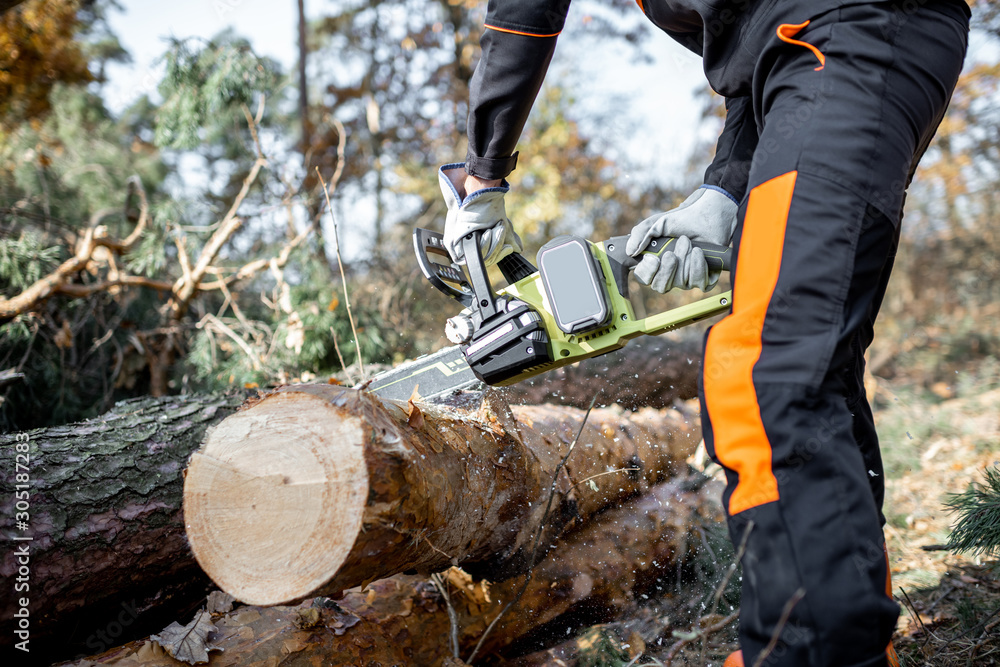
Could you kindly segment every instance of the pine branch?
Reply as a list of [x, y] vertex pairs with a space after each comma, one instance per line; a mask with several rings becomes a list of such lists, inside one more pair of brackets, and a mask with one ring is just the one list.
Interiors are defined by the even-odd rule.
[[946, 506], [952, 511], [958, 513], [959, 517], [953, 528], [947, 545], [950, 550], [964, 552], [991, 557], [1000, 555], [1000, 465], [985, 469], [985, 479], [983, 483], [972, 483], [964, 493], [951, 494]]
[[230, 276], [206, 283], [199, 283], [198, 289], [202, 291], [225, 288], [234, 283], [251, 277], [265, 268], [274, 267], [281, 270], [287, 263], [292, 250], [299, 246], [312, 232], [312, 227], [307, 227], [294, 238], [282, 247], [281, 251], [274, 257], [263, 259], [256, 259], [245, 264]]
[[167, 305], [167, 309], [171, 314], [171, 319], [176, 321], [182, 318], [196, 292], [201, 279], [223, 246], [242, 225], [243, 219], [235, 215], [235, 211], [245, 198], [251, 185], [256, 178], [264, 162], [259, 158], [251, 169], [232, 207], [202, 250], [195, 265], [190, 272], [176, 281], [173, 287], [174, 296]]

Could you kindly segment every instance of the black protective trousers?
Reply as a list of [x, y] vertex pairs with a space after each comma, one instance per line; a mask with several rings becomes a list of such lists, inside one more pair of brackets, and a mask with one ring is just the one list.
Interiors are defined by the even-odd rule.
[[724, 496], [733, 543], [744, 544], [740, 639], [746, 665], [753, 665], [774, 635], [779, 638], [762, 663], [768, 667], [847, 667], [893, 665], [890, 641], [899, 607], [891, 598], [882, 527], [883, 472], [872, 415], [863, 388], [864, 358], [894, 258], [906, 186], [942, 117], [961, 70], [967, 44], [968, 16], [958, 3], [943, 0], [852, 5], [778, 27], [756, 63], [751, 104], [758, 135], [734, 244], [737, 254], [732, 312], [707, 333], [701, 392], [704, 433], [709, 453], [726, 471], [728, 483]]

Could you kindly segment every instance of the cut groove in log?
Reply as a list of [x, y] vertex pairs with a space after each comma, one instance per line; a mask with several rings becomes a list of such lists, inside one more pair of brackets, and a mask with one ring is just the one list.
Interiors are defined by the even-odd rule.
[[185, 481], [185, 521], [192, 550], [205, 572], [224, 590], [248, 604], [276, 604], [346, 589], [404, 571], [435, 572], [457, 563], [496, 579], [525, 570], [536, 531], [543, 530], [542, 544], [549, 545], [572, 521], [589, 517], [610, 504], [644, 491], [674, 472], [700, 439], [699, 428], [674, 411], [648, 411], [629, 416], [613, 410], [594, 410], [577, 448], [558, 480], [552, 515], [543, 523], [544, 506], [558, 461], [565, 455], [584, 415], [580, 410], [550, 406], [517, 407], [512, 415], [506, 404], [489, 398], [478, 415], [435, 405], [383, 401], [365, 392], [325, 385], [301, 385], [283, 388], [226, 420], [210, 433], [203, 448], [192, 457]]

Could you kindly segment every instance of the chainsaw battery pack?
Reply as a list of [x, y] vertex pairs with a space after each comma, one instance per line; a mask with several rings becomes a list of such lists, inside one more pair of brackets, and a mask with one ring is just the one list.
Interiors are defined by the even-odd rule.
[[551, 306], [551, 311], [559, 329], [568, 334], [581, 334], [606, 326], [611, 316], [611, 309], [604, 276], [599, 263], [592, 253], [589, 242], [581, 237], [568, 235], [554, 238], [539, 249], [536, 257], [545, 294]]

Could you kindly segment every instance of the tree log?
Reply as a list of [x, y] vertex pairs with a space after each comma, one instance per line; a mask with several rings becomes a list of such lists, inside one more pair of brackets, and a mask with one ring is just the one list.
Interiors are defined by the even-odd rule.
[[[208, 582], [199, 569], [186, 543], [181, 515], [182, 471], [191, 453], [199, 445], [208, 426], [233, 413], [245, 396], [189, 396], [124, 401], [99, 418], [74, 424], [0, 436], [0, 450], [8, 466], [0, 491], [0, 526], [9, 546], [0, 562], [0, 576], [9, 584], [2, 597], [2, 617], [11, 619], [22, 597], [29, 600], [32, 657], [55, 646], [45, 640], [58, 630], [60, 646], [82, 648], [89, 636], [128, 609], [130, 623], [155, 603], [166, 614], [201, 598]], [[23, 484], [28, 494], [27, 503], [15, 497], [15, 484]], [[15, 549], [27, 549], [28, 563], [19, 562]], [[0, 644], [9, 645], [17, 638], [5, 631]], [[15, 451], [18, 444], [27, 446], [27, 452]], [[28, 589], [15, 589], [15, 583], [24, 583]], [[15, 471], [15, 460], [24, 466]]]
[[696, 397], [703, 345], [701, 336], [685, 332], [653, 337], [647, 336], [632, 340], [621, 350], [566, 366], [502, 389], [503, 394], [511, 404], [556, 404], [586, 408], [590, 403], [595, 385], [603, 389], [599, 400], [615, 403], [627, 409], [635, 410], [642, 407], [665, 408], [673, 406], [676, 400], [685, 400]]
[[[646, 411], [630, 415], [611, 409], [594, 410], [558, 479], [555, 474], [585, 416], [579, 409], [529, 405], [511, 411], [503, 401], [490, 394], [477, 415], [447, 407], [380, 400], [364, 392], [326, 385], [301, 385], [282, 389], [218, 424], [192, 459], [185, 479], [184, 504], [188, 537], [199, 564], [222, 589], [249, 604], [275, 604], [342, 590], [405, 571], [436, 572], [456, 564], [499, 580], [525, 570], [538, 530], [543, 530], [541, 545], [548, 545], [570, 525], [628, 497], [643, 492], [675, 471], [701, 437], [696, 425], [674, 411]], [[555, 489], [550, 515], [545, 515], [551, 487]]]
[[[492, 621], [524, 586], [524, 576], [497, 583], [475, 582], [457, 567], [442, 575], [448, 600], [428, 578], [401, 574], [375, 582], [366, 589], [354, 588], [335, 601], [320, 597], [297, 606], [241, 607], [213, 619], [218, 632], [209, 639], [222, 652], [210, 651], [210, 667], [257, 664], [310, 665], [443, 665], [452, 653], [452, 636], [457, 643], [460, 656], [467, 659]], [[670, 581], [680, 563], [694, 556], [700, 544], [698, 526], [720, 521], [719, 489], [711, 484], [696, 489], [683, 481], [662, 483], [624, 506], [601, 513], [592, 522], [560, 539], [553, 550], [535, 566], [523, 594], [486, 638], [478, 657], [506, 651], [517, 654], [516, 646], [529, 644], [531, 637], [562, 641], [570, 631], [600, 621], [615, 620], [641, 603], [640, 596], [652, 592], [659, 580]], [[174, 666], [152, 642], [137, 641], [77, 664]], [[449, 604], [456, 620], [449, 620]]]

